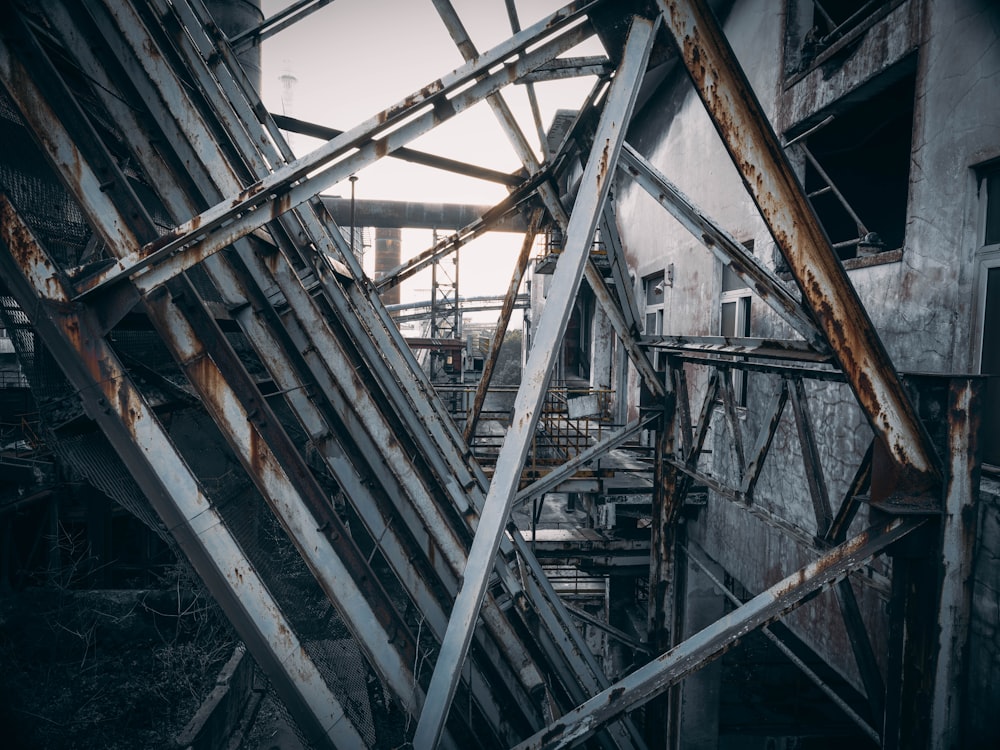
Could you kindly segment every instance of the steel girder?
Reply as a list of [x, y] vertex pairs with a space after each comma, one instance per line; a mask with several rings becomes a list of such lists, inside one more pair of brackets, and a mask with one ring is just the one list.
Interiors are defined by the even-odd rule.
[[[194, 106], [187, 101], [181, 74], [133, 52], [129, 76], [162, 108], [157, 119], [174, 152], [168, 155], [134, 137], [129, 144], [148, 173], [161, 168], [175, 180], [159, 197], [180, 224], [164, 237], [145, 236], [128, 225], [133, 199], [112, 183], [107, 201], [96, 194], [109, 187], [104, 163], [74, 176], [76, 194], [118, 258], [110, 270], [63, 285], [66, 297], [88, 302], [99, 336], [139, 297], [168, 333], [179, 332], [174, 347], [195, 383], [225, 375], [238, 385], [213, 410], [248, 464], [246, 420], [278, 459], [256, 478], [265, 492], [297, 485], [283, 470], [301, 464], [283, 439], [252, 418], [249, 383], [216, 332], [204, 308], [175, 306], [167, 293], [186, 293], [182, 273], [199, 265], [207, 273], [301, 421], [330, 473], [354, 500], [370, 534], [442, 639], [447, 603], [431, 590], [438, 585], [464, 603], [484, 596], [485, 578], [464, 598], [457, 585], [473, 558], [464, 555], [475, 528], [476, 570], [497, 575], [518, 610], [531, 604], [543, 625], [542, 646], [573, 701], [603, 682], [575, 629], [520, 535], [504, 536], [506, 512], [493, 511], [492, 498], [515, 492], [492, 486], [483, 519], [486, 483], [454, 425], [449, 421], [338, 232], [313, 197], [319, 190], [435, 126], [441, 109], [454, 113], [487, 96], [528, 171], [525, 192], [537, 191], [556, 223], [572, 233], [576, 263], [559, 283], [574, 297], [582, 273], [591, 284], [644, 379], [658, 396], [665, 391], [636, 340], [633, 306], [611, 294], [585, 254], [597, 222], [609, 218], [585, 202], [567, 217], [547, 177], [551, 164], [539, 164], [497, 91], [510, 80], [526, 77], [590, 32], [583, 24], [561, 31], [595, 4], [575, 3], [479, 57], [447, 0], [434, 2], [470, 63], [300, 160], [294, 160], [246, 83], [227, 74], [229, 49], [199, 4], [152, 2], [197, 82]], [[818, 350], [833, 349], [874, 428], [902, 465], [914, 470], [900, 485], [905, 496], [923, 494], [937, 482], [933, 454], [870, 324], [846, 281], [824, 258], [825, 243], [771, 142], [773, 136], [721, 37], [699, 3], [658, 3], [690, 69], [694, 53], [711, 62], [721, 87], [692, 76], [734, 158], [745, 150], [759, 160], [748, 169], [778, 182], [771, 193], [753, 194], [753, 178], [743, 175], [803, 291], [803, 306], [626, 144], [620, 161], [612, 148], [597, 174], [626, 170], [699, 233], [707, 232], [719, 252]], [[487, 628], [473, 629], [479, 601], [462, 616], [461, 645], [439, 669], [455, 682], [471, 638], [506, 670], [506, 689], [522, 696], [538, 695], [538, 668], [521, 652], [507, 616], [488, 596], [482, 613]], [[733, 497], [751, 497], [756, 476], [787, 398], [791, 397], [807, 449], [810, 431], [798, 374], [783, 365], [749, 364], [792, 374], [791, 388], [778, 392], [768, 426], [761, 432]], [[822, 485], [809, 487], [825, 539], [841, 542], [857, 504], [855, 490], [833, 515]], [[105, 28], [140, 49], [142, 22], [126, 5], [87, 2], [90, 13], [105, 16]], [[668, 464], [679, 473], [667, 494], [674, 498], [696, 473], [693, 462], [708, 421], [702, 419], [694, 442], [685, 428]], [[507, 735], [481, 679], [476, 698], [498, 737]], [[739, 446], [729, 377], [717, 379], [735, 445]], [[49, 136], [53, 159], [68, 164], [80, 156], [67, 139]], [[668, 396], [690, 426], [682, 369]], [[433, 581], [406, 560], [416, 550], [433, 558]], [[635, 705], [653, 694], [625, 686], [618, 705]], [[92, 158], [94, 136], [78, 133], [81, 153]], [[378, 489], [367, 485], [383, 464], [391, 467]], [[525, 564], [520, 582], [507, 564], [515, 554]], [[521, 402], [530, 421], [529, 395], [542, 385], [532, 381]], [[807, 242], [799, 247], [792, 230], [805, 222]], [[421, 735], [422, 741], [441, 731], [442, 715]], [[935, 722], [947, 722], [949, 707], [937, 703]], [[566, 321], [552, 323], [550, 339], [557, 342]], [[604, 185], [584, 195], [601, 206]], [[510, 447], [512, 476], [524, 458]], [[223, 362], [209, 372], [197, 372], [213, 356]], [[384, 673], [396, 658], [386, 650], [379, 669]], [[375, 380], [371, 389], [357, 373], [360, 366]], [[401, 127], [384, 137], [381, 119]], [[680, 356], [713, 359], [704, 348]], [[523, 720], [537, 725], [537, 710], [529, 707]], [[396, 535], [396, 514], [405, 520], [406, 534]], [[844, 379], [825, 368], [807, 374]], [[260, 137], [259, 118], [275, 144]], [[266, 227], [271, 239], [247, 236]], [[780, 208], [793, 205], [796, 213], [790, 221]], [[847, 321], [850, 337], [833, 334]], [[748, 143], [737, 142], [738, 131], [752, 134]], [[230, 164], [234, 152], [246, 160], [242, 166]], [[220, 128], [229, 146], [216, 148]], [[226, 406], [240, 402], [233, 422]], [[956, 479], [953, 498], [966, 492]], [[955, 553], [954, 571], [967, 564]], [[315, 493], [306, 482], [297, 492]], [[216, 255], [237, 240], [234, 251]], [[412, 689], [395, 683], [404, 696]]]
[[590, 247], [603, 209], [617, 157], [645, 69], [656, 25], [638, 16], [633, 18], [624, 56], [608, 95], [595, 140], [599, 148], [592, 153], [581, 181], [582, 186], [568, 224], [565, 245], [556, 269], [546, 306], [536, 326], [535, 337], [514, 406], [512, 425], [503, 442], [457, 600], [454, 605], [414, 741], [415, 747], [434, 747], [440, 737], [486, 590], [490, 568], [507, 524], [520, 473], [534, 434], [552, 367], [589, 257]]
[[0, 254], [0, 264], [7, 287], [23, 310], [29, 311], [32, 325], [83, 400], [85, 406], [123, 458], [137, 482], [262, 667], [271, 675], [279, 694], [300, 721], [300, 729], [316, 742], [324, 741], [340, 747], [365, 748], [364, 741], [325, 682], [279, 607], [213, 506], [211, 499], [173, 446], [162, 425], [111, 348], [94, 312], [72, 305], [69, 282], [40, 246], [5, 195], [0, 197], [0, 230], [6, 251]]

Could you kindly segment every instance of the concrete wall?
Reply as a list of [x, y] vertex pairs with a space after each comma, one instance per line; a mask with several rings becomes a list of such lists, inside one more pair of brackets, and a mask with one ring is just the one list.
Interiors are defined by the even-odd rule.
[[[863, 91], [887, 67], [917, 75], [905, 242], [902, 252], [865, 262], [848, 261], [849, 274], [899, 370], [966, 372], [974, 369], [979, 199], [974, 166], [1000, 155], [1000, 6], [990, 0], [910, 0], [898, 4], [850, 45], [815, 69], [786, 77], [783, 56], [786, 0], [740, 0], [724, 20], [725, 31], [757, 95], [779, 133], [800, 132]], [[693, 540], [752, 592], [761, 590], [816, 556], [809, 537], [816, 530], [790, 404], [786, 410], [757, 490], [754, 513], [714, 495], [688, 531]], [[776, 258], [773, 244], [684, 72], [673, 73], [633, 123], [628, 140], [739, 241], [754, 240], [754, 254], [774, 267]], [[638, 187], [623, 181], [617, 192], [619, 222], [629, 264], [634, 270], [640, 300], [642, 278], [674, 264], [674, 285], [664, 290], [665, 334], [718, 334], [721, 265]], [[807, 382], [807, 393], [830, 497], [835, 509], [872, 435], [848, 387]], [[859, 689], [860, 681], [833, 596], [824, 596], [799, 610], [787, 623]], [[866, 575], [856, 577], [855, 589], [880, 653], [885, 653], [886, 570], [880, 561]], [[748, 406], [740, 416], [744, 442], [752, 445], [778, 381], [773, 375], [750, 375]], [[756, 298], [752, 304], [751, 336], [790, 338], [788, 328]], [[734, 473], [724, 428], [712, 439], [713, 455], [700, 467], [724, 478]], [[973, 632], [972, 650], [986, 655], [990, 670], [1000, 667], [994, 639], [985, 647]], [[997, 524], [995, 503], [984, 509], [983, 529]], [[688, 372], [696, 386], [705, 380], [705, 367]]]

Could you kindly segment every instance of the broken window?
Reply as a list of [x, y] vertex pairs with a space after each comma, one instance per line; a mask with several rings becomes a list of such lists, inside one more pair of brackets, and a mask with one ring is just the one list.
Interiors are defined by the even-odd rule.
[[884, 16], [895, 6], [900, 4], [902, 0], [789, 0], [786, 34], [786, 74], [790, 75], [807, 70], [824, 60], [824, 52], [835, 47], [839, 47]]
[[[724, 264], [720, 300], [721, 304], [720, 327], [720, 334], [727, 338], [744, 338], [750, 336], [751, 291], [743, 282], [729, 264]], [[747, 403], [747, 393], [746, 372], [734, 368], [732, 372], [732, 380], [737, 406], [745, 407]], [[752, 252], [753, 242], [744, 243]]]
[[844, 260], [900, 249], [904, 243], [914, 107], [915, 76], [910, 72], [897, 80], [898, 72], [888, 73], [860, 98], [857, 93], [838, 103], [822, 125], [805, 137], [800, 137], [791, 148], [798, 149], [804, 163], [803, 183], [807, 194], [838, 256]]
[[982, 230], [983, 244], [980, 249], [979, 322], [980, 340], [979, 365], [980, 373], [999, 376], [987, 380], [985, 388], [981, 435], [982, 445], [982, 459], [984, 463], [1000, 467], [1000, 432], [995, 428], [1000, 422], [1000, 166], [995, 166], [983, 174], [980, 185], [980, 196], [984, 204]]

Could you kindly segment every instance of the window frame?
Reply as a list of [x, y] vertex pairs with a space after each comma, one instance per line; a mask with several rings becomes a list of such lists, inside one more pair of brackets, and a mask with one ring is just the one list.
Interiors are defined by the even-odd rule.
[[[987, 224], [990, 200], [989, 189], [989, 178], [995, 176], [1000, 176], [1000, 159], [976, 168], [978, 208], [978, 218], [976, 230], [975, 275], [974, 304], [975, 314], [972, 370], [983, 375], [983, 352], [986, 335], [986, 310], [989, 275], [991, 269], [1000, 269], [1000, 236], [994, 243], [987, 243]], [[995, 471], [1000, 471], [1000, 460], [996, 463], [987, 462], [984, 457], [983, 464]], [[1000, 194], [991, 198], [1000, 203]], [[1000, 180], [996, 180], [996, 185], [1000, 187]]]

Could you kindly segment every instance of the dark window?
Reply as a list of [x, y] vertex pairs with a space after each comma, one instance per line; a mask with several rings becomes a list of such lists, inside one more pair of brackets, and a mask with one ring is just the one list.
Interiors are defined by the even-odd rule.
[[981, 349], [979, 366], [981, 373], [997, 376], [987, 379], [981, 425], [982, 462], [995, 466], [1000, 466], [1000, 430], [996, 429], [1000, 422], [1000, 168], [995, 167], [982, 176], [980, 197], [984, 200], [983, 244], [980, 250], [980, 312]]
[[901, 248], [904, 244], [914, 105], [914, 76], [908, 75], [859, 101], [843, 102], [826, 124], [811, 135], [790, 147], [800, 149], [804, 164], [804, 187], [830, 240], [842, 260]]

